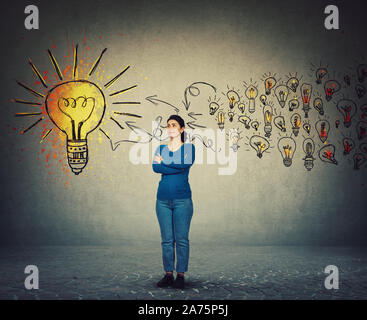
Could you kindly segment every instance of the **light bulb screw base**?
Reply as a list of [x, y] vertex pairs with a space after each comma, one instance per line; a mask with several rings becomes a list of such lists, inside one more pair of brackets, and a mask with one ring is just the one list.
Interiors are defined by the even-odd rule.
[[265, 125], [264, 127], [265, 137], [269, 137], [268, 138], [271, 136], [272, 128], [271, 124], [269, 125]]
[[83, 168], [85, 167], [88, 161], [88, 151], [87, 140], [83, 139], [79, 140], [68, 140], [67, 143], [67, 151], [68, 161], [69, 165], [72, 170], [73, 173], [77, 175], [82, 172]]
[[309, 105], [304, 103], [303, 106], [303, 110], [305, 114], [305, 118], [308, 118], [308, 113], [310, 109], [310, 106]]
[[314, 167], [314, 161], [313, 163], [314, 158], [312, 157], [305, 157], [304, 160], [304, 164], [305, 168], [309, 171]]
[[283, 164], [287, 167], [291, 166], [292, 162], [292, 159], [285, 158], [284, 160], [283, 158]]
[[255, 99], [251, 98], [253, 99], [249, 99], [249, 111], [250, 113], [254, 113], [255, 111]]
[[293, 134], [297, 137], [299, 132], [299, 128], [295, 127], [293, 127], [292, 130]]

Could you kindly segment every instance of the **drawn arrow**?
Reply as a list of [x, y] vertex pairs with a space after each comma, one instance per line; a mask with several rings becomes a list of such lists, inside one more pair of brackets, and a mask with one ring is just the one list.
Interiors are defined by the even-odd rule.
[[194, 129], [194, 127], [206, 128], [206, 126], [199, 125], [194, 122], [195, 121], [189, 121], [191, 122], [187, 122], [187, 124], [190, 128]]
[[189, 115], [189, 116], [194, 119], [196, 120], [198, 119], [194, 117], [194, 115], [198, 116], [196, 115], [201, 115], [203, 114], [191, 112], [187, 114]]
[[[198, 87], [195, 86], [201, 84], [209, 86], [216, 92], [216, 88], [212, 85], [208, 83], [204, 82], [195, 82], [185, 89], [184, 96], [184, 101], [182, 101], [186, 109], [186, 111], [189, 109], [191, 102], [190, 103], [187, 99], [187, 93], [189, 92], [191, 96], [197, 97], [200, 93], [200, 91]], [[195, 93], [191, 90], [196, 90], [196, 93]]]
[[145, 98], [148, 101], [155, 105], [158, 105], [159, 103], [163, 103], [168, 105], [172, 107], [178, 114], [179, 110], [176, 106], [175, 106], [171, 104], [170, 103], [163, 100], [157, 98], [157, 95], [152, 95], [154, 96], [149, 96]]
[[147, 131], [141, 128], [131, 124], [132, 123], [137, 123], [134, 121], [125, 121], [125, 123], [129, 128], [131, 130], [135, 132], [136, 134], [137, 132], [133, 129], [137, 129], [142, 130], [147, 133], [150, 134]]

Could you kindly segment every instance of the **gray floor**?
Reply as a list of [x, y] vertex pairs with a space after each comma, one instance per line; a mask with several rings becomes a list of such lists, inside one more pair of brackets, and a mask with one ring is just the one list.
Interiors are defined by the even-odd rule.
[[[0, 299], [237, 299], [367, 299], [367, 252], [366, 248], [346, 247], [254, 246], [208, 244], [191, 242], [190, 253], [189, 270], [186, 274], [186, 289], [158, 288], [155, 284], [163, 275], [160, 242], [131, 241], [120, 246], [50, 246], [28, 247], [0, 247]], [[39, 267], [39, 290], [25, 290], [24, 285], [24, 267], [31, 264]], [[324, 280], [327, 275], [323, 272], [325, 267], [331, 264], [339, 268], [339, 290], [327, 290], [324, 286]]]

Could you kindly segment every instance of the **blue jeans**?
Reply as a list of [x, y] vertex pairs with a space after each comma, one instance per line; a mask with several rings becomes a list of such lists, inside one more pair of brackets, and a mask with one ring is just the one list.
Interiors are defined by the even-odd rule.
[[[188, 198], [184, 199], [162, 200], [157, 199], [156, 204], [156, 214], [159, 222], [161, 234], [161, 238], [163, 266], [165, 271], [171, 271], [175, 270], [178, 272], [185, 272], [188, 270], [189, 252], [189, 240], [188, 238], [191, 219], [193, 215], [193, 205], [192, 198]], [[177, 261], [176, 268], [174, 270], [175, 254], [175, 245], [176, 244]]]

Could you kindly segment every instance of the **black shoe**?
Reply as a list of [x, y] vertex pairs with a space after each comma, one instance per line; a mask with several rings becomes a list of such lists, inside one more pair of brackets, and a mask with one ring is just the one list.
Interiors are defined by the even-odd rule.
[[177, 275], [175, 280], [173, 284], [173, 287], [176, 288], [180, 289], [184, 289], [185, 285], [185, 283], [184, 276]]
[[157, 284], [158, 287], [167, 287], [172, 285], [174, 281], [174, 278], [173, 274], [171, 275], [166, 274]]

